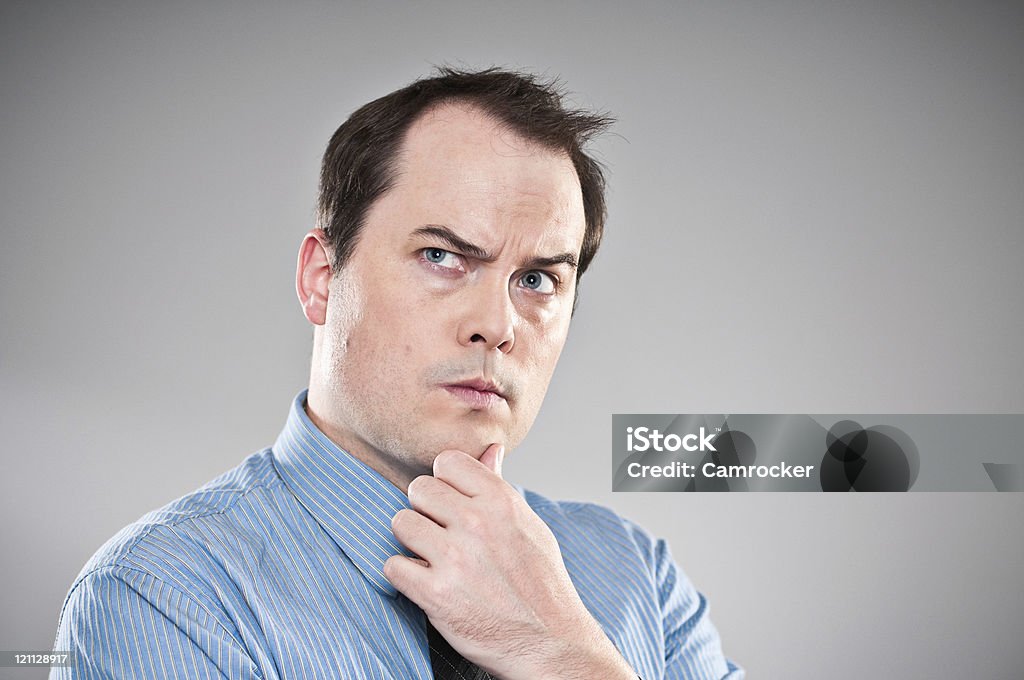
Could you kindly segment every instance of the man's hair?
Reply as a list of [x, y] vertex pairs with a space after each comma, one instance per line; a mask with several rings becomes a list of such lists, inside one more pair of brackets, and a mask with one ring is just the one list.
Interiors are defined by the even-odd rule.
[[456, 103], [472, 105], [522, 137], [552, 151], [565, 152], [573, 163], [581, 185], [585, 219], [585, 231], [577, 271], [577, 282], [592, 260], [601, 242], [606, 214], [604, 175], [599, 163], [583, 150], [584, 145], [614, 121], [606, 115], [566, 108], [562, 104], [563, 93], [557, 81], [541, 81], [531, 75], [494, 68], [473, 72], [441, 67], [436, 76], [418, 80], [405, 87], [373, 101], [356, 110], [333, 134], [323, 157], [318, 204], [318, 222], [333, 250], [333, 270], [338, 273], [352, 254], [369, 209], [393, 184], [397, 170], [397, 162], [406, 132], [415, 120], [427, 110], [443, 104]]

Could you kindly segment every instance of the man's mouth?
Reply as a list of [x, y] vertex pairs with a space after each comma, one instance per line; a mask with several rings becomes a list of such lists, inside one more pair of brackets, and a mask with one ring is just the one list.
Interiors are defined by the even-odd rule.
[[479, 378], [443, 385], [446, 391], [476, 409], [485, 409], [495, 407], [506, 401], [506, 396], [503, 390], [493, 382]]

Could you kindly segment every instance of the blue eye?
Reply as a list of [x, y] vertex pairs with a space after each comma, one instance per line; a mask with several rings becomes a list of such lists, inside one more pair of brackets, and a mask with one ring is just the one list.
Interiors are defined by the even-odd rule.
[[446, 268], [459, 269], [458, 255], [440, 248], [427, 248], [422, 251], [423, 258], [428, 262]]
[[521, 284], [526, 288], [539, 293], [550, 294], [555, 292], [556, 286], [553, 276], [541, 271], [534, 270], [524, 273], [520, 279]]

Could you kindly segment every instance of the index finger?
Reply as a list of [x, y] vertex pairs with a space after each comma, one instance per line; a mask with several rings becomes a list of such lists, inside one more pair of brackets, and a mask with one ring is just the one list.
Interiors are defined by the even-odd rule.
[[464, 452], [456, 450], [444, 450], [434, 460], [433, 469], [434, 477], [445, 482], [464, 495], [472, 497], [493, 492], [495, 484], [503, 481], [500, 476], [476, 459]]

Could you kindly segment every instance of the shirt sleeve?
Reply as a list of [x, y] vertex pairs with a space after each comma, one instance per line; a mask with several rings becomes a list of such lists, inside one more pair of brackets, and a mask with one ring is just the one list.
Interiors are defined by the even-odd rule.
[[665, 680], [741, 680], [746, 676], [743, 671], [724, 656], [718, 631], [710, 619], [707, 598], [696, 589], [672, 558], [668, 545], [664, 540], [658, 539], [653, 546], [654, 566], [663, 618], [663, 626], [665, 637]]
[[53, 667], [49, 680], [107, 678], [125, 679], [152, 678], [259, 680], [262, 676], [242, 644], [207, 608], [175, 587], [142, 570], [126, 567], [103, 567], [86, 575], [74, 585], [65, 602], [60, 619], [54, 649], [73, 652], [73, 661], [70, 667]]
[[637, 549], [650, 579], [651, 591], [649, 596], [657, 598], [652, 607], [660, 613], [660, 630], [657, 634], [661, 639], [664, 658], [659, 665], [657, 677], [666, 680], [744, 680], [745, 672], [725, 657], [718, 631], [710, 619], [708, 602], [705, 596], [697, 590], [673, 558], [666, 540], [656, 538], [634, 522], [619, 517]]

